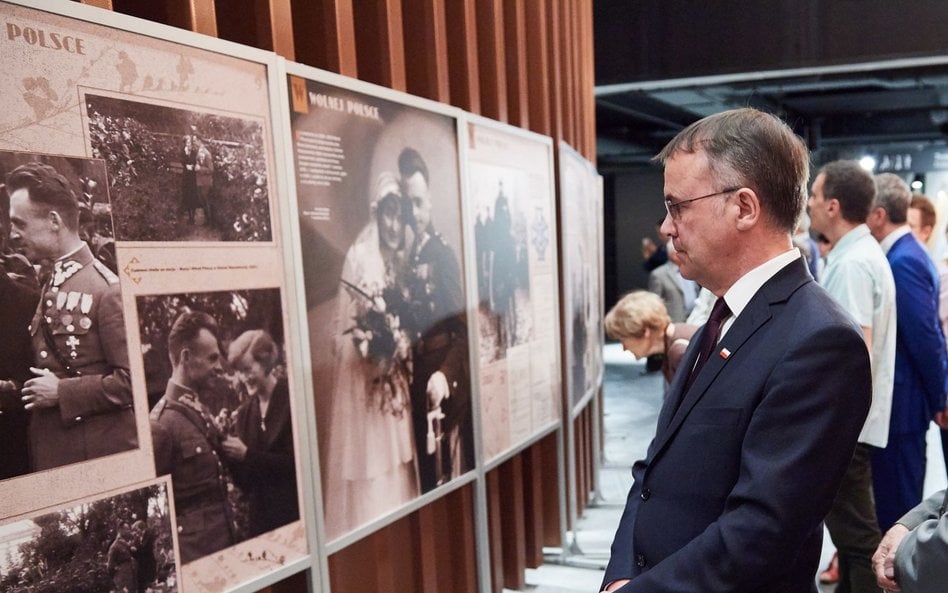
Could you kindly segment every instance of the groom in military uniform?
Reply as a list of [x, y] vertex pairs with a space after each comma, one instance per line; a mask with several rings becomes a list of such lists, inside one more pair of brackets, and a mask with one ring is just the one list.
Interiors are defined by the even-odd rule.
[[412, 337], [412, 372], [411, 397], [421, 491], [425, 492], [473, 468], [474, 464], [467, 332], [461, 272], [456, 255], [432, 225], [428, 167], [420, 154], [412, 148], [404, 148], [398, 161], [404, 197], [410, 202], [411, 214], [409, 218], [416, 235], [411, 249], [407, 282], [411, 312], [407, 325]]
[[26, 409], [30, 412], [29, 435], [32, 470], [37, 471], [137, 448], [137, 440], [122, 303], [118, 277], [96, 259], [79, 235], [79, 212], [77, 200], [66, 179], [49, 165], [30, 162], [15, 169], [7, 177], [6, 186], [10, 199], [11, 243], [35, 265], [51, 265], [50, 273], [40, 293], [41, 298], [29, 327], [34, 357], [33, 377], [24, 382], [21, 394]]

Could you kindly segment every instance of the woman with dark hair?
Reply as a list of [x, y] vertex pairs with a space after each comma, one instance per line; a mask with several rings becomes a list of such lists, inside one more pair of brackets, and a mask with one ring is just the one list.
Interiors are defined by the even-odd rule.
[[279, 349], [271, 336], [264, 330], [257, 329], [244, 332], [231, 343], [228, 352], [228, 360], [250, 396], [236, 411], [235, 436], [226, 437], [221, 444], [225, 454], [231, 462], [230, 466], [236, 483], [246, 495], [249, 503], [249, 536], [256, 536], [297, 520], [299, 516], [290, 403], [287, 380], [275, 372], [279, 358]]

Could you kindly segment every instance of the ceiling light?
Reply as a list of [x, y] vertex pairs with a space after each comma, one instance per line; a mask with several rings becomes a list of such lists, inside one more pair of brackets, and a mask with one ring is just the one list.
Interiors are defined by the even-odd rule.
[[862, 168], [867, 171], [872, 172], [875, 168], [876, 164], [876, 160], [873, 156], [866, 155], [859, 159], [859, 163]]

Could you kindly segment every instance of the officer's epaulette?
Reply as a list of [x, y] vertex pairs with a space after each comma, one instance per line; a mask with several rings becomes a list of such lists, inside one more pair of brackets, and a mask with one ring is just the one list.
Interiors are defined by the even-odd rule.
[[93, 259], [93, 265], [100, 274], [110, 285], [119, 283], [119, 277], [113, 272], [103, 263], [98, 259]]
[[163, 411], [166, 406], [168, 400], [166, 398], [162, 397], [155, 405], [150, 412], [149, 415], [150, 420], [154, 421], [158, 421]]

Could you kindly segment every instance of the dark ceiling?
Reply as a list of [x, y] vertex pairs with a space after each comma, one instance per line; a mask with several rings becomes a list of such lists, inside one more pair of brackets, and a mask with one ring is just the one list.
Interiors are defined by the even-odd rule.
[[[689, 4], [680, 0], [668, 0], [668, 11], [658, 2], [596, 1], [596, 107], [599, 169], [613, 170], [644, 165], [682, 128], [706, 115], [735, 107], [754, 106], [780, 115], [806, 140], [817, 162], [868, 148], [918, 150], [945, 145], [948, 138], [948, 39], [943, 28], [948, 21], [948, 2], [926, 2], [908, 17], [925, 21], [914, 29], [902, 20], [885, 23], [892, 11], [871, 13], [881, 3], [838, 0], [835, 4], [813, 0], [796, 5], [808, 7], [809, 12], [785, 22], [793, 2], [762, 2], [771, 10], [743, 24], [727, 21], [728, 40], [721, 37], [721, 22], [728, 16], [710, 11], [682, 24], [668, 14]], [[838, 14], [840, 5], [848, 4], [873, 18], [848, 20], [849, 34], [830, 33], [816, 25], [832, 8], [837, 22], [857, 13]], [[734, 46], [743, 33], [762, 34], [759, 18], [771, 19], [766, 43]], [[898, 37], [907, 28], [915, 33], [902, 48]], [[864, 42], [880, 38], [880, 28], [887, 44], [879, 55], [880, 44]], [[943, 24], [929, 32], [932, 17]], [[618, 10], [625, 4], [635, 7], [625, 12]], [[922, 34], [930, 34], [931, 40], [919, 39]]]

